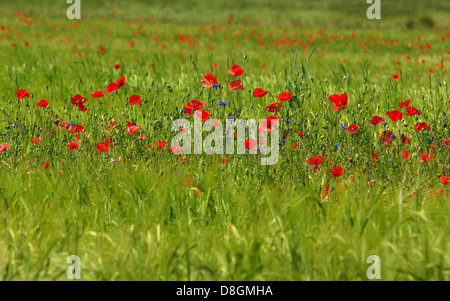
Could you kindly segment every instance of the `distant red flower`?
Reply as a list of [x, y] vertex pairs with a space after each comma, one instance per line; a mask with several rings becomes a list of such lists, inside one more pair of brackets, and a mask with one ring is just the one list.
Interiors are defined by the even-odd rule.
[[261, 121], [259, 129], [258, 127], [258, 132], [270, 132], [272, 128], [279, 120], [279, 118], [275, 116], [268, 116], [262, 121]]
[[38, 102], [37, 105], [39, 107], [45, 108], [48, 107], [49, 102], [46, 100], [42, 100]]
[[137, 103], [141, 106], [142, 106], [142, 102], [141, 104], [142, 98], [140, 96], [136, 95], [133, 95], [129, 97], [129, 102], [130, 106], [131, 106]]
[[167, 143], [163, 141], [159, 141], [154, 143], [155, 145], [156, 146], [160, 149], [164, 148], [164, 147], [166, 144]]
[[449, 177], [441, 176], [440, 178], [440, 182], [444, 185], [449, 185], [450, 183], [450, 179]]
[[321, 193], [321, 198], [323, 199], [327, 196], [329, 189], [330, 185], [328, 183], [324, 188]]
[[298, 150], [299, 148], [298, 144], [294, 143], [292, 143], [291, 146], [291, 150]]
[[96, 145], [97, 150], [101, 152], [103, 152], [107, 150], [111, 147], [113, 146], [112, 136], [108, 136], [104, 139], [106, 140], [105, 142], [101, 142]]
[[227, 69], [228, 74], [232, 74], [235, 77], [239, 76], [245, 73], [245, 71], [241, 69], [242, 68], [238, 65], [234, 64], [231, 67], [231, 69]]
[[430, 127], [424, 122], [419, 122], [415, 124], [414, 129], [417, 132], [424, 131], [422, 130], [430, 131]]
[[347, 93], [344, 93], [340, 95], [338, 94], [334, 94], [329, 97], [329, 101], [333, 102], [334, 104], [332, 108], [334, 110], [335, 110], [339, 111], [344, 110], [348, 103], [348, 97]]
[[39, 138], [37, 137], [33, 137], [31, 140], [32, 143], [35, 144], [39, 143], [41, 140], [40, 136]]
[[96, 91], [92, 93], [91, 92], [91, 96], [95, 98], [103, 97], [105, 94], [103, 91]]
[[405, 150], [403, 151], [402, 152], [402, 156], [404, 159], [408, 159], [410, 156], [410, 152]]
[[244, 90], [244, 88], [241, 84], [241, 81], [237, 80], [230, 82], [230, 86], [228, 88], [229, 91], [238, 90]]
[[400, 79], [400, 76], [396, 74], [394, 74], [393, 73], [392, 78], [397, 81], [398, 80]]
[[113, 66], [115, 67], [114, 68], [117, 70], [121, 68], [122, 67], [118, 64], [117, 64]]
[[354, 124], [351, 124], [347, 130], [345, 131], [351, 133], [355, 133], [355, 132], [358, 128], [358, 126]]
[[195, 114], [199, 119], [199, 121], [205, 121], [209, 119], [210, 117], [210, 113], [208, 111], [204, 110], [198, 110], [200, 111], [196, 111]]
[[105, 52], [105, 48], [101, 45], [98, 46], [100, 52], [104, 53]]
[[111, 130], [116, 127], [116, 122], [113, 121], [110, 125], [109, 128], [109, 130]]
[[287, 92], [283, 92], [276, 97], [281, 101], [288, 101], [292, 99], [292, 97], [291, 93]]
[[405, 112], [405, 116], [408, 116], [421, 115], [421, 112], [417, 109], [415, 107], [409, 106], [406, 108], [407, 112], [406, 114]]
[[20, 100], [21, 99], [26, 97], [30, 97], [30, 94], [24, 89], [20, 89], [16, 91], [17, 98]]
[[307, 164], [312, 165], [314, 173], [316, 172], [316, 167], [317, 165], [321, 165], [323, 162], [323, 156], [319, 156], [315, 155], [314, 157], [311, 157], [306, 160]]
[[87, 109], [84, 105], [88, 100], [88, 99], [83, 97], [79, 94], [78, 94], [71, 98], [71, 103], [75, 105], [80, 111], [87, 111]]
[[80, 140], [79, 136], [76, 136], [77, 141], [76, 139], [76, 141], [72, 141], [67, 144], [67, 147], [70, 149], [75, 149], [79, 147], [79, 138]]
[[257, 140], [253, 139], [247, 139], [244, 141], [244, 145], [246, 149], [253, 150], [254, 148], [257, 144]]
[[397, 122], [395, 121], [402, 120], [403, 116], [403, 113], [397, 110], [392, 110], [394, 111], [387, 111], [386, 113], [392, 121]]
[[105, 91], [108, 93], [111, 93], [119, 89], [120, 88], [118, 84], [115, 82], [110, 83], [108, 86], [107, 86]]
[[378, 116], [374, 116], [370, 119], [370, 123], [375, 126], [381, 124], [383, 122], [384, 122], [385, 119], [382, 117]]
[[0, 145], [0, 153], [1, 153], [7, 150], [9, 147], [8, 143], [3, 143], [1, 144]]
[[404, 144], [411, 144], [411, 140], [408, 138], [403, 134], [401, 136], [401, 142]]
[[265, 96], [268, 92], [269, 91], [266, 91], [260, 88], [256, 88], [255, 90], [254, 88], [253, 95], [255, 97], [261, 97]]
[[183, 108], [186, 113], [190, 115], [192, 115], [195, 110], [198, 110], [202, 108], [206, 104], [204, 101], [192, 100], [193, 101], [189, 101]]
[[429, 148], [433, 150], [433, 152], [436, 148], [436, 142], [434, 142], [433, 145], [429, 144], [426, 146]]
[[278, 103], [274, 101], [275, 102], [273, 102], [266, 107], [266, 110], [270, 112], [276, 112], [282, 109], [282, 103]]
[[420, 156], [420, 160], [418, 161], [423, 162], [432, 162], [434, 159], [434, 155], [430, 154], [421, 154]]
[[404, 106], [408, 106], [410, 104], [410, 100], [405, 100], [407, 101], [401, 102], [399, 104], [399, 108], [403, 108]]
[[450, 140], [444, 140], [444, 146], [445, 148], [449, 148], [450, 146]]
[[378, 158], [378, 156], [373, 152], [371, 152], [372, 160], [372, 161], [377, 162]]
[[203, 84], [203, 87], [212, 87], [218, 85], [217, 79], [216, 79], [212, 73], [207, 73], [203, 76], [202, 80]]
[[44, 167], [45, 169], [49, 168], [49, 163], [45, 162], [44, 163]]
[[116, 82], [116, 83], [118, 86], [120, 88], [124, 86], [126, 81], [125, 76], [121, 76]]
[[333, 168], [328, 171], [332, 174], [333, 177], [339, 177], [341, 176], [343, 172], [343, 168], [341, 167], [335, 167], [337, 168]]
[[82, 125], [78, 125], [74, 126], [70, 125], [69, 126], [67, 129], [68, 133], [77, 133], [82, 132], [80, 131], [84, 130], [84, 127]]
[[228, 158], [226, 156], [222, 158], [219, 158], [219, 163], [224, 164], [227, 162]]

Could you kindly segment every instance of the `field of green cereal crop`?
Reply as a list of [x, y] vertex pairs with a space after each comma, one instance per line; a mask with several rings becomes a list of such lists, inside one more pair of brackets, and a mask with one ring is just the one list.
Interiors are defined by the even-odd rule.
[[[307, 0], [151, 1], [81, 1], [81, 20], [66, 18], [67, 1], [34, 1], [18, 0], [0, 4], [0, 280], [67, 280], [67, 257], [74, 254], [81, 259], [81, 280], [367, 280], [368, 256], [377, 255], [381, 261], [381, 280], [450, 280], [450, 208], [450, 138], [449, 125], [450, 1], [381, 1], [381, 20], [368, 20], [366, 0]], [[172, 139], [184, 130], [172, 131], [172, 121], [183, 118], [194, 128], [194, 115], [224, 126], [228, 120], [274, 120], [274, 126], [257, 125], [272, 146], [280, 150], [275, 165], [260, 164], [267, 150], [260, 147], [261, 139], [247, 130], [245, 138], [224, 131], [220, 141], [248, 148], [245, 153], [192, 154], [183, 153], [187, 145], [171, 145]], [[279, 132], [279, 139], [270, 140], [275, 131]]]

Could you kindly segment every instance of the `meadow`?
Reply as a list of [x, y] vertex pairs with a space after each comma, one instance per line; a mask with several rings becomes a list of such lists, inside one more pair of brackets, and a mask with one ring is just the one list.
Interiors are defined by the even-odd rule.
[[[378, 255], [381, 260], [381, 280], [450, 280], [449, 212], [450, 138], [448, 114], [450, 109], [448, 66], [450, 59], [450, 3], [446, 0], [381, 2], [381, 20], [370, 20], [365, 16], [368, 5], [364, 0], [200, 1], [81, 1], [82, 20], [68, 20], [65, 1], [15, 1], [0, 4], [0, 280], [67, 280], [67, 256], [76, 255], [81, 259], [81, 280], [366, 280], [369, 255]], [[263, 119], [274, 115], [278, 122], [280, 155], [276, 165], [260, 164], [261, 154], [183, 154], [171, 148], [172, 121], [181, 118], [191, 120], [200, 110], [207, 119]]]

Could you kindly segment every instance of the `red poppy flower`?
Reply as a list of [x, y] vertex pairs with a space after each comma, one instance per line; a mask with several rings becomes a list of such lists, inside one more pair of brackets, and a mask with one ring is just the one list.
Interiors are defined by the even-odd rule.
[[[180, 147], [179, 145], [175, 145], [168, 148], [168, 150], [169, 153], [172, 153], [176, 154], [184, 151], [184, 147]], [[184, 159], [183, 161], [185, 161]]]
[[37, 137], [33, 137], [31, 140], [32, 143], [35, 144], [39, 143], [41, 140], [40, 136], [39, 138]]
[[105, 94], [103, 91], [96, 91], [92, 93], [91, 92], [91, 96], [95, 98], [103, 97]]
[[1, 144], [0, 145], [0, 153], [1, 153], [7, 150], [9, 147], [8, 143], [3, 143]]
[[166, 144], [167, 143], [163, 141], [159, 141], [154, 143], [155, 145], [156, 146], [160, 149], [164, 148], [164, 147]]
[[212, 87], [218, 85], [217, 79], [216, 79], [212, 73], [206, 73], [203, 77], [202, 79], [203, 87]]
[[399, 104], [399, 108], [403, 108], [404, 106], [408, 106], [410, 104], [410, 100], [406, 100], [408, 101], [400, 102]]
[[404, 144], [411, 144], [411, 140], [408, 138], [403, 134], [401, 136], [401, 142]]
[[224, 164], [227, 162], [228, 158], [226, 157], [222, 158], [219, 158], [219, 163]]
[[48, 107], [49, 102], [46, 100], [42, 100], [38, 102], [37, 105], [39, 107], [45, 108]]
[[244, 141], [244, 145], [246, 149], [253, 150], [253, 149], [257, 144], [257, 140], [253, 139], [247, 139]]
[[450, 179], [449, 177], [441, 176], [440, 178], [440, 182], [444, 185], [449, 185], [450, 183]]
[[419, 132], [423, 130], [430, 131], [430, 127], [424, 122], [419, 122], [415, 124], [414, 129], [417, 132]]
[[137, 103], [141, 106], [142, 106], [142, 102], [141, 104], [142, 98], [140, 96], [136, 95], [132, 95], [131, 97], [130, 95], [129, 102], [130, 106], [131, 106]]
[[238, 90], [244, 90], [244, 88], [241, 84], [241, 81], [237, 80], [230, 82], [230, 86], [228, 88], [229, 91]]
[[84, 128], [84, 127], [80, 125], [74, 126], [70, 125], [67, 130], [68, 130], [68, 133], [76, 133], [81, 132]]
[[204, 101], [193, 100], [189, 102], [183, 108], [186, 113], [190, 115], [191, 115], [194, 113], [192, 112], [201, 108], [206, 104]]
[[[292, 144], [291, 145], [291, 150], [298, 150], [299, 148], [298, 144], [294, 143]], [[261, 138], [263, 138], [262, 136]]]
[[386, 113], [392, 121], [397, 122], [395, 121], [402, 120], [403, 116], [403, 113], [397, 110], [392, 110], [394, 111], [390, 111], [386, 112]]
[[145, 140], [146, 136], [144, 133], [143, 135], [139, 135], [138, 138], [138, 140]]
[[334, 104], [335, 105], [331, 108], [334, 110], [339, 110], [337, 111], [344, 110], [348, 103], [348, 97], [347, 93], [344, 93], [340, 95], [338, 94], [334, 94], [329, 97], [329, 101], [333, 102]]
[[17, 98], [20, 100], [21, 99], [26, 97], [30, 97], [30, 94], [24, 89], [20, 89], [16, 91]]
[[105, 52], [105, 48], [101, 45], [99, 45], [98, 48], [100, 52], [104, 53]]
[[113, 146], [112, 136], [108, 136], [104, 139], [106, 140], [105, 142], [101, 142], [96, 145], [97, 150], [101, 152], [103, 152], [107, 150], [111, 147]]
[[450, 140], [444, 140], [444, 146], [445, 148], [449, 148], [450, 146]]
[[394, 74], [393, 73], [392, 78], [397, 81], [398, 80], [400, 79], [400, 76], [396, 74]]
[[339, 177], [341, 176], [343, 172], [343, 168], [341, 167], [335, 167], [337, 168], [333, 168], [328, 171], [332, 174], [333, 177]]
[[199, 119], [199, 121], [205, 121], [209, 119], [210, 117], [210, 113], [208, 111], [204, 110], [198, 110], [200, 111], [196, 111], [195, 114]]
[[45, 162], [44, 164], [44, 168], [47, 168], [45, 169], [49, 168], [49, 163]]
[[306, 160], [307, 164], [312, 165], [314, 169], [314, 174], [316, 171], [316, 167], [317, 165], [321, 165], [323, 162], [323, 156], [319, 156], [315, 155], [314, 157], [311, 157]]
[[266, 91], [260, 88], [256, 88], [255, 90], [254, 88], [253, 95], [255, 97], [261, 97], [265, 96], [268, 92], [269, 91]]
[[228, 74], [232, 74], [235, 77], [239, 76], [245, 73], [245, 71], [243, 71], [239, 65], [233, 64], [231, 67], [231, 69], [227, 69]]
[[287, 92], [284, 92], [280, 94], [276, 97], [281, 101], [288, 101], [292, 99], [292, 97], [291, 93]]
[[132, 125], [131, 126], [127, 126], [127, 130], [128, 134], [133, 135], [140, 129], [140, 126]]
[[355, 132], [358, 128], [358, 126], [354, 124], [351, 124], [347, 130], [345, 131], [351, 133], [355, 133]]
[[76, 139], [76, 141], [72, 141], [67, 144], [67, 147], [70, 149], [75, 149], [79, 147], [79, 141], [80, 137], [78, 136], [76, 136], [77, 141]]
[[88, 99], [83, 97], [79, 94], [78, 94], [71, 98], [71, 103], [75, 105], [80, 111], [87, 111], [87, 109], [84, 105], [88, 100]]
[[434, 155], [430, 154], [422, 154], [421, 153], [419, 162], [432, 162], [434, 159]]
[[385, 119], [383, 117], [377, 116], [373, 116], [370, 121], [371, 124], [375, 126], [381, 124], [383, 122], [384, 122]]
[[372, 160], [375, 162], [377, 162], [378, 158], [376, 154], [373, 152], [371, 152]]
[[119, 89], [120, 88], [118, 84], [115, 82], [110, 83], [108, 86], [107, 86], [105, 91], [108, 93], [111, 93]]
[[408, 159], [410, 156], [410, 152], [405, 150], [403, 152], [402, 150], [402, 155], [403, 159]]
[[118, 86], [120, 88], [125, 85], [125, 80], [126, 82], [125, 76], [121, 76], [116, 82], [116, 83]]
[[327, 184], [322, 191], [321, 196], [322, 200], [323, 199], [327, 196], [329, 189], [330, 185], [328, 184]]
[[278, 103], [274, 101], [275, 102], [273, 102], [266, 107], [266, 110], [270, 112], [276, 112], [282, 109], [282, 103]]
[[114, 68], [117, 70], [121, 68], [122, 67], [118, 64], [117, 64], [113, 66], [115, 67]]
[[114, 121], [110, 124], [109, 129], [110, 130], [111, 130], [116, 127], [116, 123]]
[[433, 152], [436, 148], [436, 142], [432, 143], [434, 144], [427, 144], [427, 147], [433, 150]]
[[273, 125], [274, 126], [279, 120], [279, 118], [275, 116], [270, 116], [266, 117], [263, 121], [261, 121], [259, 129], [258, 127], [258, 132], [270, 132]]
[[405, 116], [408, 116], [421, 115], [421, 112], [417, 109], [415, 107], [409, 106], [406, 108], [407, 112], [406, 114], [405, 112]]

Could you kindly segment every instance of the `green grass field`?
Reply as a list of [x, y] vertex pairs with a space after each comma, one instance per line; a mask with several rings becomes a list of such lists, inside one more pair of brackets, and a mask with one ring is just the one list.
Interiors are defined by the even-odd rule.
[[[67, 256], [76, 255], [81, 259], [82, 280], [367, 280], [368, 257], [375, 254], [381, 258], [381, 280], [450, 280], [449, 200], [450, 146], [449, 120], [450, 2], [444, 0], [422, 1], [381, 1], [381, 20], [368, 20], [366, 1], [241, 0], [221, 1], [81, 1], [82, 20], [68, 20], [65, 1], [17, 1], [0, 3], [0, 280], [67, 280]], [[280, 118], [280, 156], [276, 165], [260, 165], [260, 155], [176, 155], [168, 152], [172, 137], [171, 122], [179, 118], [194, 119], [181, 111], [191, 99], [205, 101], [204, 109], [217, 119], [263, 119], [270, 114]], [[398, 104], [407, 100], [421, 113], [393, 122], [386, 111], [408, 112]], [[118, 90], [95, 99], [90, 93], [103, 90], [124, 75], [127, 83]], [[348, 93], [348, 105], [342, 110], [333, 110], [330, 95]], [[202, 77], [211, 71], [217, 79], [221, 88], [202, 87]], [[80, 111], [70, 100], [78, 93], [87, 98], [87, 111]], [[113, 147], [99, 153], [96, 145], [112, 135]], [[85, 127], [75, 134], [60, 125], [65, 121]], [[235, 63], [246, 73], [236, 78], [226, 72]], [[266, 106], [275, 101], [284, 105], [277, 113], [267, 112]], [[315, 173], [307, 158], [324, 156]], [[126, 132], [127, 120], [141, 127], [135, 135]], [[227, 90], [232, 80], [240, 80], [244, 90]], [[130, 95], [140, 95], [143, 104], [129, 105]], [[294, 99], [279, 102], [278, 94], [289, 91]], [[252, 96], [256, 87], [270, 92], [261, 98]], [[342, 177], [332, 177], [329, 169], [343, 167]], [[385, 123], [374, 126], [370, 121], [373, 116], [383, 117]], [[414, 126], [424, 121], [430, 129], [417, 132]], [[69, 149], [66, 144], [76, 139], [79, 135], [79, 148]], [[341, 129], [352, 124], [359, 125], [354, 134]], [[17, 90], [25, 89], [30, 95], [18, 100]], [[36, 105], [41, 99], [50, 103], [45, 109]], [[161, 150], [154, 143], [159, 141], [168, 142]], [[411, 152], [406, 160], [403, 151]]]

